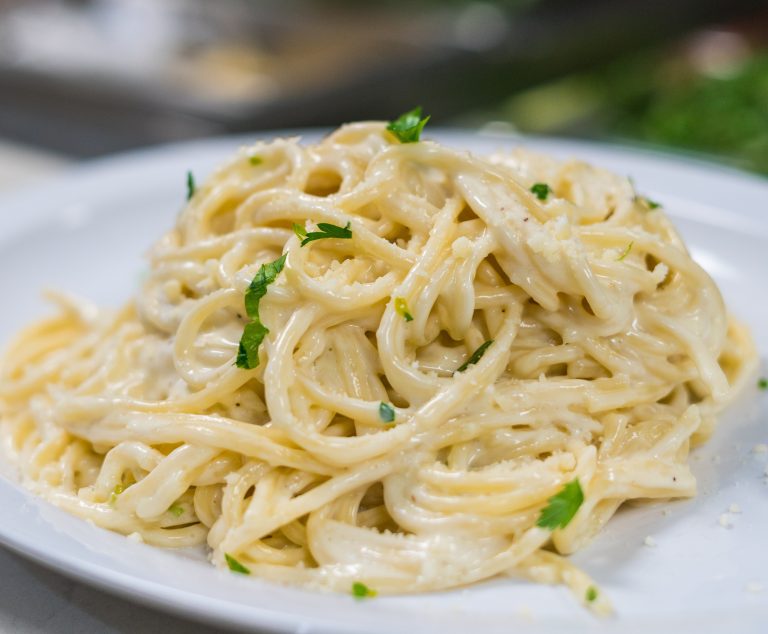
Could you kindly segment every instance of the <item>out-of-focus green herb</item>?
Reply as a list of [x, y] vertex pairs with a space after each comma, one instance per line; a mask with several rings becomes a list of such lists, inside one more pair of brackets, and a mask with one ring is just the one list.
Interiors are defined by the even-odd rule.
[[250, 575], [251, 573], [250, 569], [243, 565], [236, 559], [232, 556], [228, 554], [225, 554], [225, 559], [228, 566], [230, 570], [237, 573], [246, 575]]
[[394, 307], [396, 312], [405, 319], [406, 323], [407, 322], [413, 321], [413, 317], [409, 311], [407, 303], [405, 298], [401, 297], [396, 297], [394, 301]]
[[196, 185], [194, 176], [191, 171], [187, 171], [187, 176], [186, 180], [187, 188], [187, 201], [191, 200], [194, 195], [196, 191]]
[[123, 484], [117, 484], [114, 488], [110, 495], [109, 504], [113, 505], [117, 502], [118, 496], [124, 492], [125, 488]]
[[353, 596], [358, 599], [371, 598], [377, 596], [377, 592], [369, 588], [364, 583], [360, 582], [353, 582], [351, 590]]
[[382, 421], [386, 423], [391, 423], [395, 421], [396, 414], [394, 408], [387, 403], [381, 402], [379, 406], [379, 416]]
[[545, 183], [536, 183], [529, 189], [540, 201], [545, 201], [551, 192], [552, 191], [549, 185]]
[[633, 241], [631, 241], [617, 259], [617, 261], [623, 261], [627, 256], [630, 252], [633, 246]]
[[429, 120], [430, 116], [422, 117], [422, 108], [419, 106], [410, 111], [405, 113], [387, 125], [387, 130], [391, 131], [402, 143], [407, 143], [418, 142], [422, 131]]

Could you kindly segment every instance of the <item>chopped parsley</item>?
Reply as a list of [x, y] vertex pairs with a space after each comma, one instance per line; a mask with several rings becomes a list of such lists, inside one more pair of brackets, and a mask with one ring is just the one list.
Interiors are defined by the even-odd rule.
[[194, 176], [191, 171], [187, 171], [187, 181], [186, 179], [187, 187], [187, 201], [191, 200], [194, 195], [196, 191], [196, 185]]
[[245, 325], [243, 334], [240, 341], [236, 362], [236, 366], [242, 369], [255, 369], [260, 363], [258, 351], [260, 346], [267, 334], [269, 334], [269, 329], [259, 321], [253, 321]]
[[548, 504], [542, 510], [537, 522], [537, 526], [553, 530], [566, 527], [575, 515], [583, 502], [584, 496], [578, 478], [577, 478], [564, 486], [558, 493], [548, 499]]
[[242, 564], [229, 554], [225, 554], [225, 559], [228, 566], [231, 571], [242, 574], [250, 575], [250, 570]]
[[413, 321], [413, 317], [409, 311], [407, 304], [406, 299], [402, 297], [397, 297], [394, 301], [394, 307], [396, 312], [401, 316], [408, 322]]
[[636, 199], [641, 205], [647, 208], [647, 210], [654, 210], [661, 207], [661, 204], [646, 197], [641, 196], [637, 196]]
[[390, 122], [387, 126], [387, 130], [391, 132], [403, 143], [419, 142], [421, 133], [431, 116], [422, 117], [422, 108], [419, 106], [403, 114], [395, 120]]
[[276, 260], [270, 263], [262, 265], [246, 291], [245, 300], [245, 305], [248, 316], [255, 320], [259, 319], [259, 301], [267, 294], [267, 287], [275, 281], [279, 273], [283, 270], [287, 255], [286, 253]]
[[395, 411], [393, 407], [387, 403], [381, 402], [379, 406], [379, 416], [382, 421], [386, 423], [391, 423], [395, 421], [396, 416]]
[[114, 488], [110, 495], [109, 504], [113, 505], [116, 503], [118, 496], [124, 492], [125, 488], [122, 484], [117, 484]]
[[169, 511], [173, 516], [177, 518], [184, 514], [184, 509], [181, 505], [177, 504], [173, 504], [169, 509]]
[[552, 190], [548, 184], [539, 182], [531, 186], [530, 190], [540, 201], [545, 201]]
[[300, 240], [303, 240], [307, 235], [306, 229], [301, 225], [297, 223], [292, 223], [292, 228], [294, 232]]
[[598, 589], [594, 586], [589, 586], [586, 591], [585, 596], [586, 601], [590, 603], [594, 602], [598, 596]]
[[262, 165], [263, 161], [262, 157], [255, 155], [254, 155], [249, 157], [249, 163], [254, 166]]
[[630, 252], [633, 246], [634, 241], [631, 241], [617, 259], [617, 261], [623, 261], [627, 256]]
[[661, 203], [659, 203], [648, 198], [640, 195], [636, 193], [636, 189], [634, 180], [631, 176], [627, 176], [628, 180], [632, 188], [635, 192], [634, 201], [644, 207], [645, 207], [646, 211], [650, 211], [662, 207]]
[[344, 239], [352, 239], [351, 223], [349, 221], [344, 228], [328, 223], [317, 223], [318, 231], [307, 232], [305, 228], [295, 222], [292, 226], [294, 231], [301, 241], [302, 247], [311, 242], [317, 240], [329, 238]]
[[375, 597], [378, 593], [376, 591], [369, 588], [362, 582], [353, 582], [351, 590], [353, 596], [358, 599], [371, 598]]
[[479, 347], [473, 352], [469, 359], [458, 368], [455, 372], [462, 372], [466, 371], [469, 367], [471, 365], [477, 364], [481, 359], [485, 352], [494, 342], [493, 340], [487, 340]]
[[762, 377], [758, 379], [757, 383], [757, 387], [761, 390], [768, 390], [768, 378]]
[[251, 320], [245, 327], [239, 345], [236, 361], [236, 366], [243, 369], [252, 369], [259, 366], [259, 347], [270, 330], [261, 321], [259, 315], [259, 301], [267, 294], [267, 287], [275, 281], [279, 273], [283, 270], [286, 258], [285, 254], [273, 262], [262, 265], [246, 291], [245, 298], [245, 305], [246, 311]]

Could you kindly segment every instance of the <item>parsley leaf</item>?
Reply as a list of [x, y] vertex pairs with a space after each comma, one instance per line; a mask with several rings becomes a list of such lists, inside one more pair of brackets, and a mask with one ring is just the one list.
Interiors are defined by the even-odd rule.
[[379, 416], [382, 421], [386, 423], [391, 423], [395, 421], [396, 416], [395, 411], [392, 406], [385, 402], [381, 402], [379, 406]]
[[255, 320], [259, 319], [259, 305], [260, 299], [266, 295], [268, 286], [274, 282], [278, 275], [283, 270], [287, 255], [286, 253], [276, 260], [270, 263], [262, 265], [246, 291], [245, 300], [245, 305], [248, 316]]
[[266, 295], [268, 286], [274, 282], [279, 274], [283, 270], [287, 254], [284, 254], [275, 261], [262, 265], [246, 291], [245, 298], [245, 305], [246, 311], [251, 320], [245, 327], [240, 342], [236, 362], [236, 366], [243, 369], [252, 369], [258, 367], [259, 362], [258, 349], [270, 330], [260, 321], [259, 312], [260, 299]]
[[635, 201], [645, 208], [646, 211], [650, 211], [662, 207], [662, 204], [643, 196], [637, 195], [635, 197]]
[[294, 232], [300, 240], [306, 238], [307, 234], [305, 227], [297, 223], [292, 223], [292, 228]]
[[263, 159], [259, 156], [258, 155], [254, 155], [249, 157], [249, 163], [254, 166], [257, 166], [263, 163]]
[[177, 518], [181, 516], [184, 512], [184, 508], [180, 505], [178, 504], [173, 504], [168, 510], [173, 516]]
[[196, 185], [194, 176], [191, 171], [187, 171], [187, 201], [191, 200], [194, 195], [196, 191]]
[[658, 208], [662, 206], [661, 204], [648, 198], [644, 197], [641, 199], [646, 206], [647, 206], [649, 210], [653, 210]]
[[552, 190], [548, 184], [539, 182], [531, 186], [530, 190], [540, 201], [545, 201]]
[[543, 508], [537, 522], [537, 526], [553, 530], [566, 527], [578, 510], [583, 502], [584, 496], [578, 478], [577, 478], [564, 486], [557, 494], [549, 498], [547, 506]]
[[303, 231], [305, 237], [302, 239], [301, 244], [302, 247], [312, 241], [329, 238], [344, 239], [352, 239], [352, 232], [350, 229], [351, 224], [349, 221], [344, 228], [328, 223], [317, 223], [319, 231], [307, 232], [299, 227], [298, 225], [294, 225], [294, 231], [301, 237], [300, 231]]
[[594, 586], [589, 586], [586, 591], [585, 596], [586, 601], [590, 603], [594, 602], [597, 598], [598, 594], [597, 588]]
[[252, 369], [257, 368], [260, 362], [258, 352], [260, 346], [267, 334], [269, 334], [269, 329], [259, 321], [253, 321], [245, 325], [243, 334], [240, 341], [236, 362], [236, 366], [243, 369]]
[[627, 176], [628, 180], [633, 190], [634, 194], [634, 202], [639, 204], [646, 208], [646, 211], [654, 210], [663, 206], [661, 204], [646, 197], [640, 195], [636, 193], [636, 188], [634, 180], [631, 176]]
[[387, 126], [387, 130], [391, 132], [403, 143], [419, 142], [421, 133], [431, 116], [422, 117], [422, 109], [420, 106], [403, 114], [395, 120], [390, 122]]
[[478, 363], [486, 351], [494, 342], [493, 340], [487, 340], [479, 347], [473, 352], [469, 359], [458, 368], [455, 372], [463, 372], [467, 370], [470, 366]]
[[394, 301], [394, 307], [396, 312], [400, 315], [408, 322], [413, 321], [413, 317], [410, 313], [405, 298], [401, 297], [397, 297]]
[[631, 241], [625, 249], [617, 259], [617, 261], [623, 261], [627, 256], [630, 252], [633, 246], [634, 241]]
[[233, 557], [230, 555], [225, 553], [225, 559], [228, 566], [231, 571], [242, 574], [249, 575], [251, 574], [249, 569], [243, 565]]
[[762, 377], [758, 379], [757, 383], [757, 387], [761, 390], [768, 390], [768, 378]]
[[377, 592], [367, 587], [364, 583], [360, 582], [353, 582], [351, 591], [354, 597], [358, 599], [368, 598], [372, 598], [376, 596]]

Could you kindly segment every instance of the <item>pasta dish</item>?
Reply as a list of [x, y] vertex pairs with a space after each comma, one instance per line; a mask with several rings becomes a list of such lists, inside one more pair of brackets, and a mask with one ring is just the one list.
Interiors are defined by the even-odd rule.
[[206, 546], [214, 565], [262, 578], [366, 596], [447, 589], [506, 574], [570, 586], [578, 600], [597, 612], [610, 611], [610, 601], [591, 578], [565, 557], [587, 544], [625, 501], [690, 497], [697, 491], [687, 460], [690, 448], [709, 437], [718, 413], [755, 367], [755, 351], [747, 329], [729, 317], [716, 284], [692, 259], [661, 205], [639, 194], [630, 180], [576, 160], [561, 161], [520, 149], [480, 157], [420, 138], [426, 120], [417, 109], [390, 123], [347, 124], [313, 146], [284, 138], [247, 147], [200, 185], [188, 174], [188, 199], [174, 227], [152, 247], [149, 272], [132, 300], [116, 311], [53, 292], [57, 314], [26, 329], [7, 347], [0, 377], [0, 422], [5, 449], [17, 465], [25, 485], [54, 504], [105, 528], [163, 547]]

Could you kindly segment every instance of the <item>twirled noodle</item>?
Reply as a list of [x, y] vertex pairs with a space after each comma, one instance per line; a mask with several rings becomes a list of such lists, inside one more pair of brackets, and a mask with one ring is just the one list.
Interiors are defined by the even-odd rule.
[[[3, 437], [28, 486], [56, 504], [101, 526], [163, 546], [209, 545], [213, 563], [223, 566], [226, 553], [262, 577], [343, 590], [359, 579], [381, 592], [409, 592], [453, 587], [507, 572], [570, 585], [581, 598], [592, 581], [561, 557], [583, 546], [626, 500], [693, 496], [697, 485], [685, 461], [691, 445], [711, 433], [715, 415], [753, 366], [755, 353], [747, 331], [727, 315], [717, 286], [689, 255], [666, 215], [637, 196], [629, 180], [579, 162], [560, 162], [520, 150], [483, 159], [430, 142], [400, 144], [379, 122], [344, 126], [315, 146], [304, 147], [292, 138], [249, 147], [205, 182], [151, 255], [151, 272], [135, 300], [118, 312], [102, 311], [58, 295], [59, 315], [25, 330], [7, 352], [0, 388]], [[233, 364], [245, 323], [244, 294], [259, 267], [286, 254], [285, 267], [260, 303], [260, 318], [270, 330], [255, 370]], [[569, 525], [552, 533], [536, 524], [545, 501], [577, 476], [585, 501]], [[301, 246], [292, 224], [313, 228], [317, 222], [351, 227], [352, 239], [325, 239]], [[473, 366], [456, 371], [486, 339], [494, 342]], [[553, 192], [542, 201], [530, 190], [535, 182], [547, 183]], [[390, 425], [380, 419], [380, 403], [390, 403], [396, 420]], [[396, 310], [394, 298], [404, 301], [412, 321]], [[608, 611], [608, 601], [600, 595], [593, 607]]]

